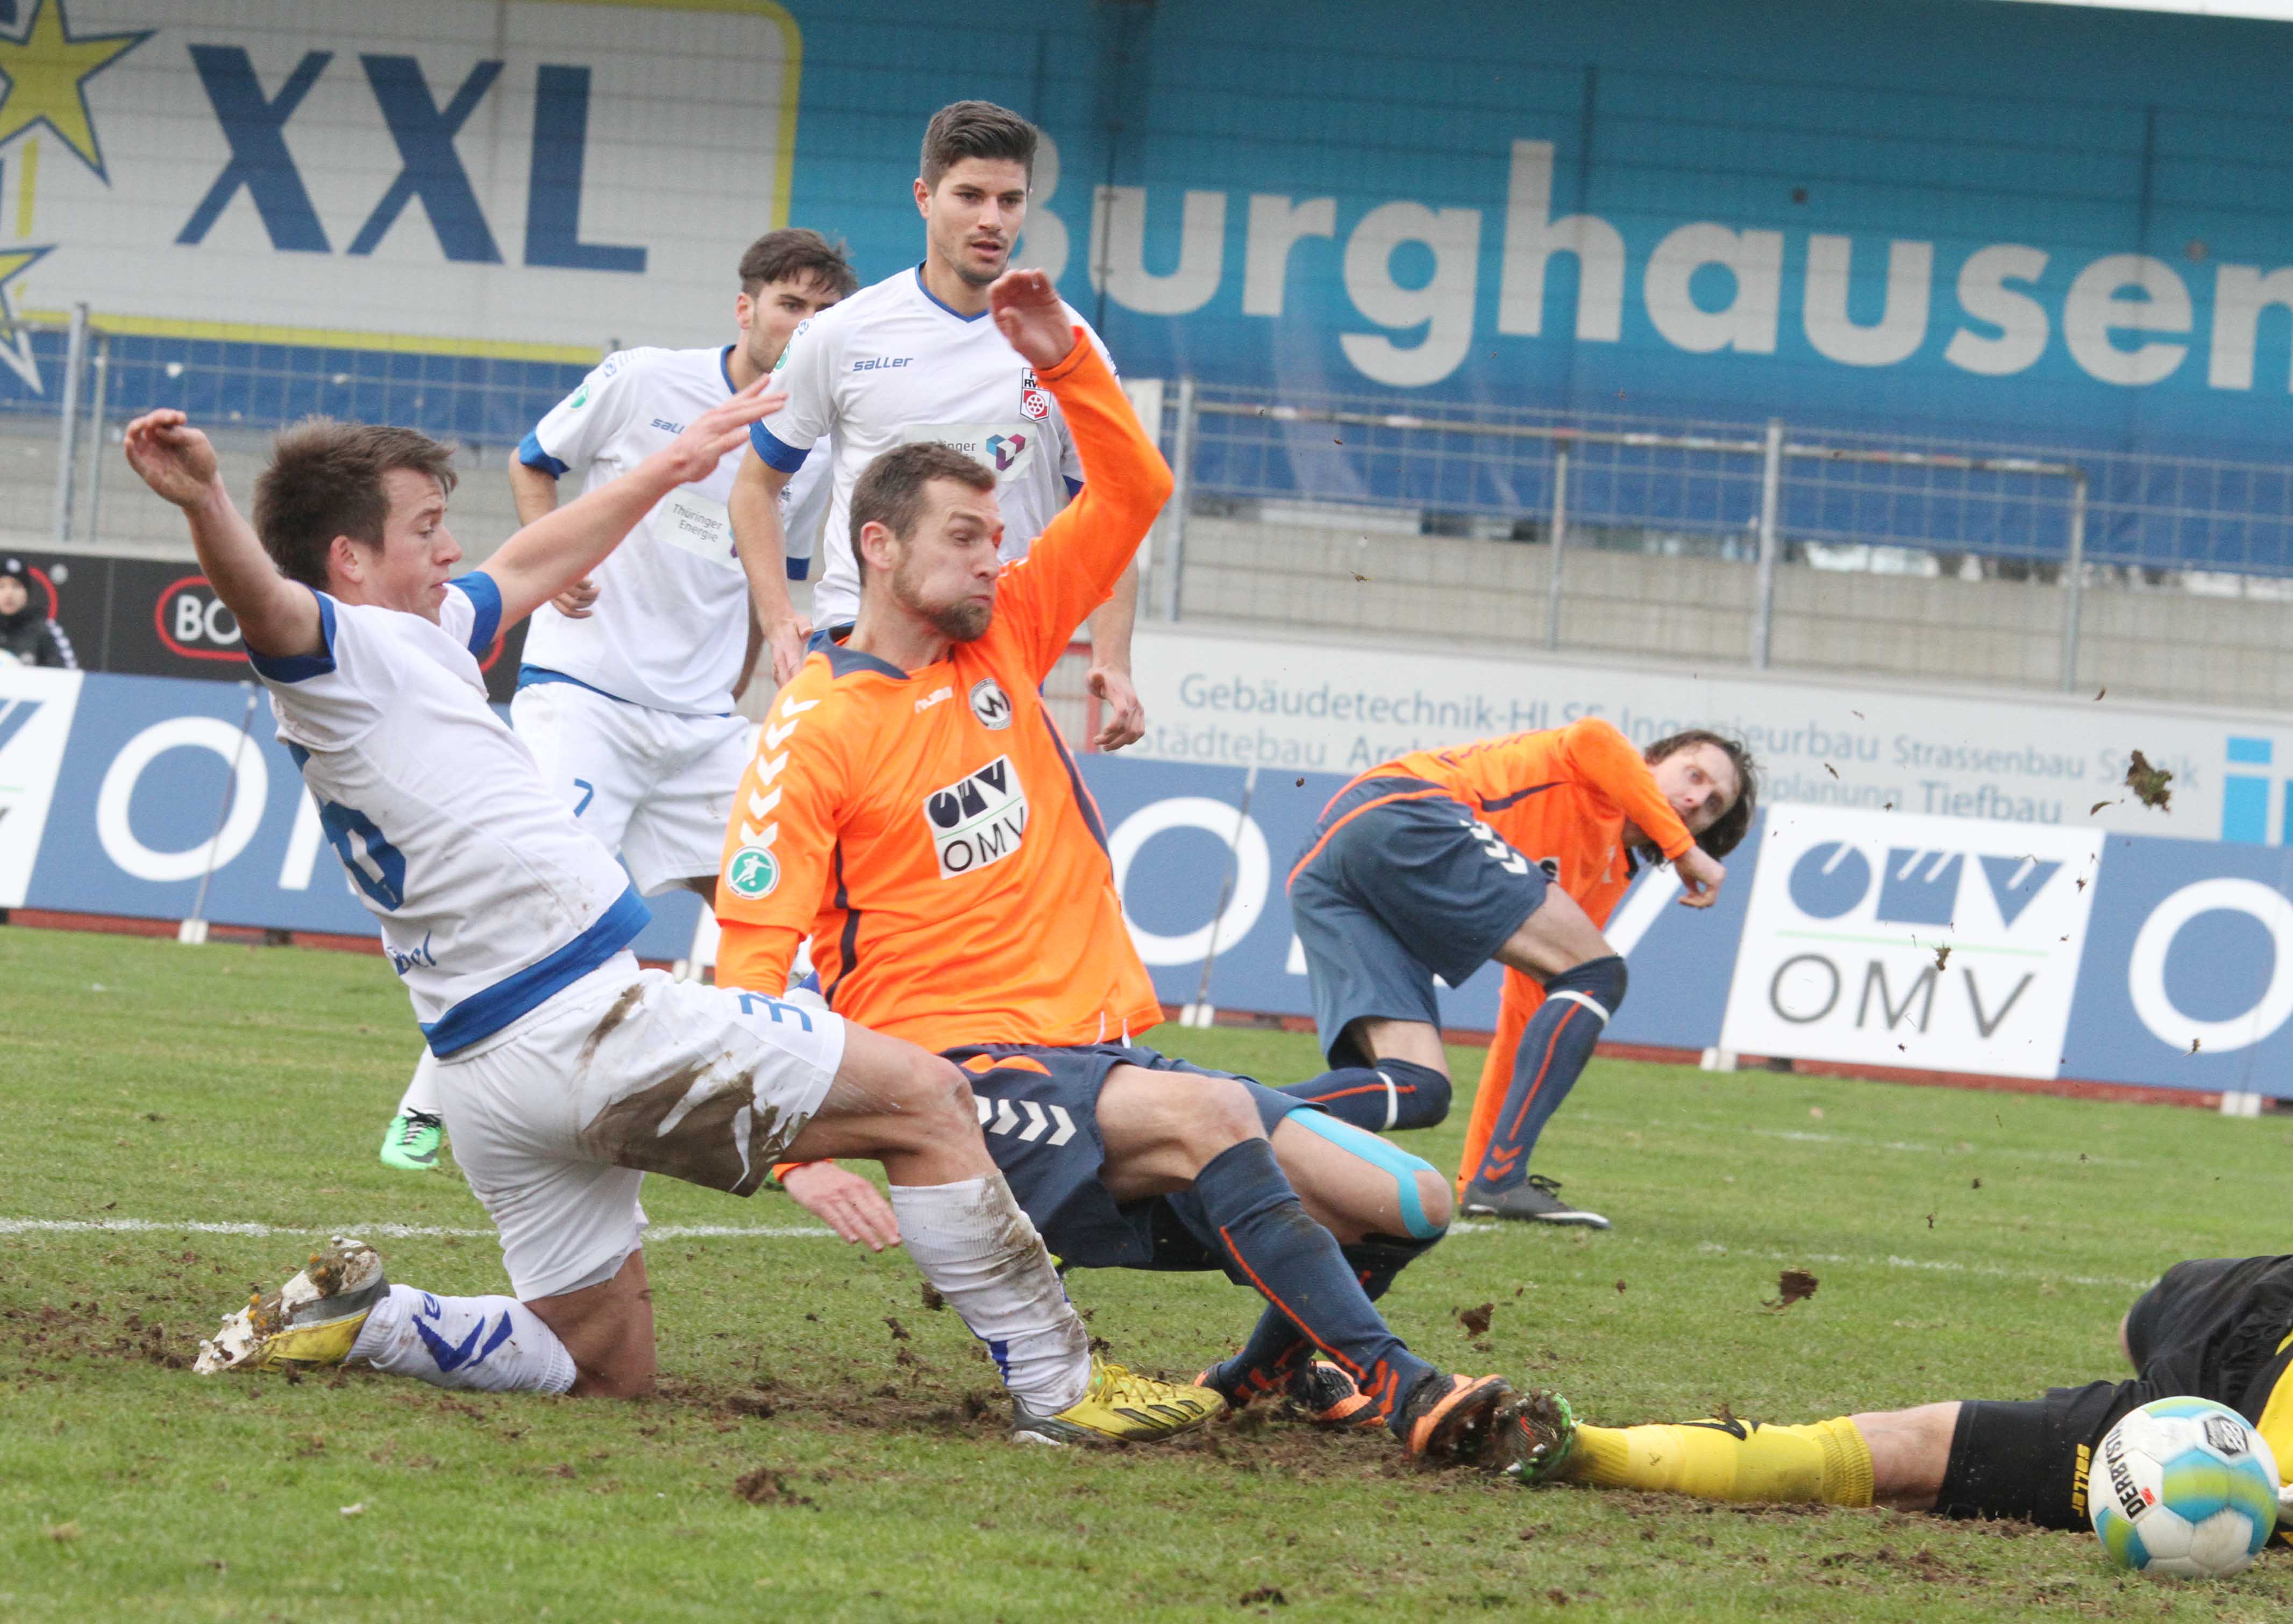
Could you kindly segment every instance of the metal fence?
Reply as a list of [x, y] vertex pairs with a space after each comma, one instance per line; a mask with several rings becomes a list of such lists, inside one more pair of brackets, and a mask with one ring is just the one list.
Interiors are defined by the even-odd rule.
[[[1389, 534], [1398, 514], [1420, 534], [1532, 543], [1540, 557], [1541, 645], [1576, 646], [1567, 612], [1587, 555], [1696, 558], [1743, 567], [1746, 627], [1734, 656], [1762, 669], [1778, 658], [1779, 569], [1799, 572], [1798, 599], [1844, 597], [1854, 574], [1992, 583], [1993, 610], [2013, 599], [2017, 631], [2051, 644], [2053, 679], [2067, 690], [2084, 685], [2093, 661], [2082, 621], [2097, 589], [2284, 601], [2293, 591], [2293, 467], [1827, 432], [1778, 421], [1751, 425], [1495, 410], [1396, 409], [1391, 400], [1335, 396], [1273, 401], [1182, 380], [1166, 392], [1167, 432], [1180, 493], [1162, 537], [1155, 603], [1168, 620], [1187, 613], [1190, 540], [1210, 517]], [[2033, 589], [2055, 599], [2041, 619]]]
[[[1166, 620], [1207, 612], [1328, 624], [1306, 601], [1345, 571], [1309, 557], [1301, 536], [1356, 531], [1391, 546], [1475, 543], [1445, 565], [1505, 602], [1506, 639], [1543, 648], [1645, 648], [1649, 621], [1631, 609], [1670, 593], [1710, 609], [1699, 631], [1672, 617], [1674, 653], [1748, 662], [1858, 666], [1863, 646], [1925, 628], [1944, 640], [1937, 660], [1973, 675], [2078, 687], [2094, 677], [2094, 595], [2110, 592], [2109, 626], [2165, 623], [2151, 665], [2211, 662], [2216, 675], [2180, 685], [2203, 696], [2293, 702], [2293, 667], [2220, 694], [2223, 668], [2293, 640], [2277, 606], [2293, 603], [2293, 467], [1831, 432], [1804, 425], [1726, 423], [1500, 409], [1403, 406], [1393, 397], [1296, 396], [1276, 401], [1183, 379], [1161, 389], [1164, 440], [1179, 486], [1154, 554], [1149, 603]], [[511, 445], [579, 378], [579, 366], [155, 337], [105, 331], [82, 316], [69, 328], [23, 327], [0, 337], [29, 348], [43, 389], [0, 393], [0, 527], [65, 548], [135, 546], [148, 520], [155, 549], [180, 533], [122, 495], [132, 481], [109, 449], [126, 416], [158, 405], [182, 406], [250, 467], [268, 431], [312, 412], [404, 424], [481, 449]], [[1253, 589], [1196, 590], [1219, 569], [1210, 539], [1239, 521], [1256, 526]], [[1948, 637], [1973, 620], [1991, 624], [2014, 648], [1984, 664], [1952, 655]], [[2245, 598], [2248, 625], [2223, 635], [2159, 606]], [[489, 502], [483, 480], [470, 482], [457, 507]], [[1386, 572], [1387, 585], [1411, 576], [1406, 561]]]

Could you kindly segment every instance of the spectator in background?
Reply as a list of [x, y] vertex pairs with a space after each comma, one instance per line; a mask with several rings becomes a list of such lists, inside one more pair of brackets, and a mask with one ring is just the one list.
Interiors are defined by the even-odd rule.
[[12, 556], [0, 563], [0, 662], [70, 670], [77, 670], [77, 661], [64, 629], [45, 613], [45, 606], [36, 599], [30, 572], [21, 560]]

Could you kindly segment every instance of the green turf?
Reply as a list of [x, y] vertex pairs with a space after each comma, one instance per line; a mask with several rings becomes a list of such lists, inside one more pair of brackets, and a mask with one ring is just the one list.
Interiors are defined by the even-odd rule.
[[[2293, 1559], [2273, 1557], [2225, 1585], [2174, 1587], [2114, 1576], [2092, 1539], [1874, 1513], [1730, 1509], [1413, 1471], [1379, 1438], [1328, 1440], [1288, 1425], [1235, 1427], [1157, 1450], [1024, 1451], [1003, 1442], [993, 1376], [954, 1316], [926, 1310], [912, 1267], [816, 1238], [658, 1240], [650, 1249], [668, 1391], [638, 1404], [449, 1393], [385, 1377], [195, 1379], [180, 1367], [222, 1311], [301, 1258], [294, 1242], [168, 1230], [122, 1234], [0, 1233], [0, 1618], [1163, 1618], [1244, 1611], [1330, 1619], [1476, 1612], [1625, 1619], [2284, 1618], [2293, 1608]], [[1556, 1121], [1538, 1163], [1618, 1222], [1609, 1235], [1465, 1230], [1408, 1272], [1388, 1303], [1396, 1328], [1430, 1358], [1564, 1388], [1594, 1417], [1625, 1421], [1732, 1411], [1785, 1420], [1955, 1396], [2014, 1396], [2115, 1373], [2114, 1325], [2145, 1280], [2178, 1257], [2280, 1249], [2288, 1122], [2023, 1097], [1601, 1062]], [[368, 957], [0, 930], [1, 1219], [259, 1222], [325, 1231], [379, 1222], [482, 1230], [484, 1218], [456, 1175], [387, 1173], [373, 1153], [417, 1049], [401, 992]], [[1219, 1278], [1093, 1272], [1069, 1284], [1122, 1358], [1183, 1375], [1233, 1345], [1257, 1303]], [[393, 1277], [447, 1292], [502, 1289], [497, 1254], [483, 1235], [385, 1242]], [[1315, 1070], [1310, 1041], [1275, 1034], [1164, 1031], [1169, 1050], [1282, 1081]], [[805, 1222], [776, 1193], [745, 1203], [654, 1180], [646, 1202], [656, 1224]], [[1817, 1295], [1781, 1312], [1766, 1306], [1786, 1266], [1817, 1274]], [[1462, 1136], [1462, 1113], [1413, 1146], [1446, 1168]], [[1487, 1302], [1495, 1320], [1477, 1346], [1455, 1313]]]

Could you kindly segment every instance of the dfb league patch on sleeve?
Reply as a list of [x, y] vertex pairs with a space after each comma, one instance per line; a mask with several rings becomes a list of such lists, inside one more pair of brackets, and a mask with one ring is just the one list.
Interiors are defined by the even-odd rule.
[[767, 897], [777, 888], [781, 875], [781, 865], [768, 847], [748, 844], [737, 850], [725, 866], [724, 885], [735, 896], [749, 901]]

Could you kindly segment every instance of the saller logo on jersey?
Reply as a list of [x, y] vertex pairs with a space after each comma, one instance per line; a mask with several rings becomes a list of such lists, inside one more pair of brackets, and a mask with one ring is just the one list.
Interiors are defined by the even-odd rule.
[[1007, 756], [999, 758], [964, 778], [924, 798], [923, 813], [935, 846], [941, 878], [956, 878], [1001, 860], [1017, 851], [1026, 826], [1028, 806], [1019, 777]]

